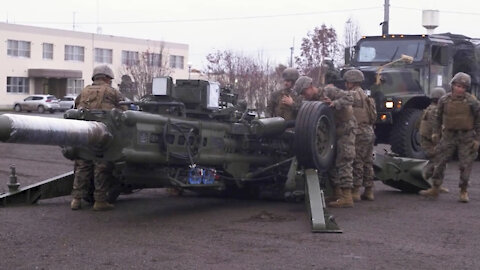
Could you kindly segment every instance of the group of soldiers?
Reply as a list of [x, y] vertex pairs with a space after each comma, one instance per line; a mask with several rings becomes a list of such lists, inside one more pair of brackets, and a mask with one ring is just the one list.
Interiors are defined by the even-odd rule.
[[[273, 117], [282, 117], [288, 120], [294, 120], [303, 101], [321, 101], [327, 103], [334, 111], [337, 145], [335, 162], [328, 172], [328, 179], [334, 190], [333, 195], [328, 200], [328, 207], [353, 207], [355, 201], [365, 200], [374, 201], [373, 183], [374, 175], [373, 166], [374, 124], [377, 117], [375, 103], [364, 91], [361, 87], [364, 77], [362, 71], [351, 69], [344, 73], [345, 91], [329, 84], [321, 88], [314, 87], [312, 78], [305, 76], [300, 76], [297, 70], [293, 68], [288, 68], [283, 72], [284, 88], [272, 93], [267, 108], [267, 115]], [[451, 92], [447, 94], [443, 88], [437, 87], [431, 91], [431, 105], [425, 109], [420, 122], [421, 145], [425, 152], [429, 161], [424, 171], [425, 178], [431, 180], [433, 186], [429, 189], [420, 192], [420, 195], [431, 198], [437, 198], [439, 194], [450, 192], [442, 186], [447, 162], [457, 153], [459, 161], [460, 177], [459, 186], [460, 190], [459, 201], [465, 203], [469, 201], [467, 189], [473, 162], [477, 157], [480, 143], [480, 102], [468, 92], [471, 86], [471, 76], [460, 71], [450, 81]], [[360, 190], [363, 185], [365, 191], [361, 194]]]
[[[318, 88], [314, 86], [312, 78], [300, 75], [295, 68], [288, 68], [283, 72], [284, 88], [271, 94], [267, 108], [267, 117], [282, 117], [286, 120], [295, 120], [303, 101], [322, 101], [333, 109], [337, 144], [334, 166], [329, 169], [327, 174], [334, 191], [328, 202], [328, 207], [345, 208], [354, 206], [354, 202], [363, 200], [374, 201], [373, 147], [375, 138], [373, 126], [377, 117], [375, 103], [360, 86], [365, 78], [361, 71], [354, 69], [347, 70], [343, 76], [346, 89], [340, 89], [331, 84]], [[473, 96], [467, 92], [471, 86], [471, 77], [467, 74], [460, 72], [455, 75], [450, 83], [452, 90], [448, 95], [443, 88], [435, 88], [431, 94], [431, 105], [425, 110], [420, 123], [421, 144], [430, 161], [425, 170], [425, 177], [432, 179], [433, 187], [419, 193], [423, 196], [437, 198], [441, 192], [449, 192], [442, 185], [446, 164], [457, 151], [460, 165], [460, 202], [469, 202], [467, 190], [473, 162], [477, 157], [480, 140], [480, 102]], [[82, 198], [87, 197], [93, 178], [94, 192], [94, 201], [93, 210], [100, 211], [113, 209], [114, 205], [107, 201], [107, 191], [112, 182], [113, 163], [105, 161], [76, 160], [71, 206], [72, 211], [80, 209]], [[127, 109], [120, 104], [123, 98], [120, 92], [110, 85], [114, 76], [112, 70], [105, 65], [95, 67], [92, 78], [93, 84], [85, 87], [75, 101], [75, 108], [94, 110]], [[361, 186], [365, 189], [361, 195]]]
[[[300, 76], [297, 70], [293, 68], [288, 68], [283, 72], [284, 88], [271, 94], [267, 108], [267, 115], [273, 117], [282, 117], [288, 120], [294, 120], [303, 101], [321, 101], [326, 103], [333, 109], [335, 121], [337, 146], [336, 151], [335, 164], [328, 170], [328, 179], [333, 187], [334, 193], [328, 200], [328, 207], [354, 207], [354, 201], [367, 200], [374, 201], [373, 180], [374, 175], [373, 168], [373, 152], [374, 136], [373, 125], [376, 119], [376, 111], [374, 101], [366, 95], [361, 85], [364, 80], [364, 74], [355, 68], [344, 73], [345, 91], [329, 84], [322, 88], [314, 87], [312, 78], [305, 76]], [[362, 185], [365, 191], [361, 194]]]

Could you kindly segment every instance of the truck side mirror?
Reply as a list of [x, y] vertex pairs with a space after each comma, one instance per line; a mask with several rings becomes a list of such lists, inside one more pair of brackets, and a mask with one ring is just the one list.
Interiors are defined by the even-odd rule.
[[345, 59], [345, 65], [349, 65], [351, 62], [351, 47], [346, 47], [344, 51]]
[[443, 66], [447, 66], [449, 62], [449, 47], [447, 46], [442, 46], [440, 50], [440, 64]]

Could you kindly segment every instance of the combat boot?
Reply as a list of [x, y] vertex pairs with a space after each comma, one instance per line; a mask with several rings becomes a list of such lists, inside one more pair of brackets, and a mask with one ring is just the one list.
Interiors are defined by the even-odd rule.
[[467, 189], [465, 188], [461, 188], [460, 193], [459, 201], [464, 203], [468, 203], [469, 201], [468, 192], [467, 194]]
[[364, 193], [361, 195], [361, 199], [364, 200], [370, 201], [374, 201], [374, 194], [373, 187], [365, 187]]
[[93, 206], [93, 210], [96, 211], [106, 211], [114, 209], [114, 205], [109, 203], [105, 201], [95, 201], [94, 205]]
[[441, 186], [439, 188], [440, 193], [449, 193], [449, 189], [445, 187]]
[[342, 194], [342, 189], [338, 186], [334, 188], [333, 193], [333, 194], [325, 199], [325, 200], [327, 203], [336, 201], [337, 200], [341, 198]]
[[438, 198], [440, 192], [440, 188], [437, 186], [433, 186], [429, 189], [420, 191], [419, 194], [426, 197], [435, 198], [435, 199]]
[[81, 199], [73, 198], [71, 202], [71, 206], [70, 204], [72, 210], [77, 210], [81, 209]]
[[341, 198], [333, 202], [331, 202], [327, 205], [330, 207], [337, 208], [350, 208], [354, 207], [354, 202], [352, 196], [352, 189], [350, 188], [342, 188], [342, 194]]
[[360, 189], [362, 187], [358, 186], [354, 186], [354, 187], [352, 191], [352, 197], [353, 201], [359, 201], [361, 200]]

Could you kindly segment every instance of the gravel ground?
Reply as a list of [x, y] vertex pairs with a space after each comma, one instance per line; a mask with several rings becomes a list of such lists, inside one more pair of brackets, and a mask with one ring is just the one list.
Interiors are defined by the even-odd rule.
[[[88, 208], [78, 211], [70, 211], [68, 196], [43, 201], [31, 206], [0, 207], [0, 269], [480, 269], [479, 255], [480, 231], [480, 189], [477, 181], [480, 167], [477, 161], [472, 172], [471, 202], [467, 204], [458, 203], [458, 172], [456, 163], [449, 164], [446, 176], [446, 186], [451, 189], [451, 194], [444, 194], [436, 201], [426, 200], [417, 195], [401, 193], [380, 183], [376, 183], [376, 202], [358, 202], [353, 209], [329, 209], [345, 233], [341, 234], [311, 234], [304, 204], [251, 200], [241, 200], [199, 197], [194, 196], [172, 197], [163, 190], [145, 190], [119, 198], [114, 211], [98, 213]], [[72, 162], [62, 158], [59, 147], [0, 144], [0, 191], [6, 189], [9, 164], [16, 163], [19, 180], [23, 186], [72, 170]]]

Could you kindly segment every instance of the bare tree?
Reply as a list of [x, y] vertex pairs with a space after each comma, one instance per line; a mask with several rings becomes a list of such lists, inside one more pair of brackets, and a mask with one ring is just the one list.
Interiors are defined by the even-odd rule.
[[335, 29], [331, 27], [329, 29], [324, 23], [319, 27], [315, 27], [313, 31], [308, 33], [306, 37], [302, 39], [301, 50], [300, 56], [295, 56], [295, 62], [302, 73], [313, 78], [315, 84], [319, 84], [323, 82], [324, 72], [322, 68], [322, 64], [324, 60], [338, 61], [340, 54], [340, 50]]
[[350, 57], [351, 56], [352, 56], [354, 51], [354, 47], [359, 39], [360, 39], [361, 34], [360, 33], [360, 29], [357, 22], [351, 17], [349, 17], [345, 24], [344, 39], [344, 48], [349, 50]]
[[281, 81], [281, 76], [280, 78], [274, 67], [269, 60], [264, 58], [261, 53], [257, 58], [246, 56], [241, 53], [234, 52], [229, 50], [217, 51], [207, 55], [207, 72], [209, 79], [217, 80], [220, 84], [232, 86], [238, 94], [240, 98], [246, 100], [250, 108], [254, 108], [261, 113], [265, 110], [266, 106], [267, 100], [271, 92], [275, 90]]
[[[163, 44], [158, 50], [148, 50], [145, 52], [134, 54], [129, 56], [121, 71], [123, 85], [120, 83], [120, 90], [124, 92], [128, 97], [131, 96], [131, 99], [137, 99], [152, 92], [152, 86], [153, 78], [163, 76], [167, 76], [171, 74], [171, 70], [168, 61], [169, 56], [165, 52]], [[125, 75], [129, 75], [130, 79], [124, 78]]]

